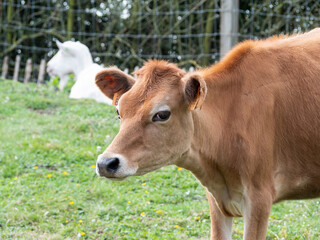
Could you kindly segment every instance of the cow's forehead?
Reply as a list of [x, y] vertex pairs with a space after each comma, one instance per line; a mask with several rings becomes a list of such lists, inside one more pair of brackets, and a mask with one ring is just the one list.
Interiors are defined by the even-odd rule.
[[181, 79], [184, 73], [181, 69], [180, 69], [174, 64], [169, 63], [165, 61], [159, 61], [153, 60], [148, 62], [140, 69], [136, 72], [137, 76], [136, 82], [130, 90], [121, 97], [119, 104], [119, 108], [121, 108], [121, 113], [129, 117], [139, 113], [144, 112], [143, 113], [151, 111], [153, 107], [156, 107], [156, 105], [167, 104], [168, 101], [173, 99], [179, 90], [182, 83]]
[[160, 85], [153, 88], [147, 90], [140, 88], [140, 84], [136, 83], [131, 89], [120, 98], [119, 105], [119, 109], [123, 117], [131, 117], [138, 114], [149, 114], [153, 109], [162, 105], [171, 105], [172, 101], [179, 97], [179, 90], [178, 85], [175, 87], [164, 85]]

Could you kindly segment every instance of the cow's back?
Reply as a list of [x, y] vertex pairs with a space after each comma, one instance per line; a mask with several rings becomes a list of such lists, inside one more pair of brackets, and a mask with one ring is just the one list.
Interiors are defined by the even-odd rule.
[[[247, 81], [244, 85], [243, 89], [244, 93], [250, 93], [256, 96], [261, 107], [266, 107], [271, 108], [273, 125], [273, 137], [274, 179], [276, 188], [278, 192], [277, 200], [292, 198], [306, 198], [319, 196], [320, 192], [320, 30], [316, 29], [308, 33], [287, 38], [272, 39], [260, 42], [256, 47], [252, 49], [251, 56], [247, 57], [249, 61], [248, 65], [249, 71], [244, 74]], [[272, 104], [265, 105], [267, 98], [272, 100]]]
[[[208, 88], [208, 96], [203, 108], [208, 114], [217, 114], [209, 112], [212, 104], [221, 109], [220, 116], [223, 122], [222, 145], [220, 157], [222, 165], [228, 163], [231, 168], [235, 163], [241, 161], [238, 167], [239, 171], [248, 175], [256, 174], [255, 181], [261, 181], [262, 171], [272, 171], [271, 175], [266, 172], [266, 178], [272, 176], [277, 194], [275, 200], [316, 197], [320, 195], [320, 30], [316, 29], [308, 33], [289, 37], [274, 37], [270, 39], [258, 41], [248, 41], [239, 45], [217, 65], [202, 72], [207, 82]], [[243, 143], [239, 149], [239, 141]], [[206, 147], [210, 152], [210, 146]]]

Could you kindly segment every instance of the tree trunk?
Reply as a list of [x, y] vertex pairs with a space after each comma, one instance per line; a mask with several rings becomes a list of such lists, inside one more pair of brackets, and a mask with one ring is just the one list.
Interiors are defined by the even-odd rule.
[[70, 39], [71, 39], [72, 35], [74, 15], [74, 10], [75, 0], [69, 0], [69, 6], [67, 22], [67, 38]]
[[[8, 1], [7, 12], [7, 24], [10, 24], [12, 19], [13, 12], [13, 8], [14, 0], [10, 0]], [[11, 28], [8, 27], [7, 29], [6, 38], [7, 43], [10, 44], [12, 43], [12, 32]]]
[[[214, 13], [213, 11], [209, 11], [207, 15], [206, 25], [205, 32], [206, 36], [205, 34], [203, 42], [204, 53], [205, 55], [210, 53], [211, 41], [212, 36], [208, 36], [212, 33], [213, 27], [213, 19]], [[203, 59], [202, 64], [203, 66], [207, 66], [209, 62], [209, 56], [204, 56]], [[216, 2], [212, 0], [208, 2], [208, 9], [212, 10], [214, 7], [214, 3]]]

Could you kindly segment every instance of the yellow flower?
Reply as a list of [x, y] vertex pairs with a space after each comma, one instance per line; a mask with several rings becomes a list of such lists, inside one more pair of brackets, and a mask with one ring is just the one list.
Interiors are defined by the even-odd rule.
[[145, 186], [146, 184], [147, 183], [142, 183], [142, 186]]
[[79, 187], [79, 184], [76, 184], [77, 187]]
[[64, 222], [68, 223], [70, 221], [67, 220]]
[[148, 193], [147, 189], [146, 191], [145, 189], [145, 193]]
[[85, 232], [80, 232], [80, 236], [81, 234], [82, 236], [86, 234]]
[[196, 219], [198, 220], [202, 217], [199, 216], [197, 216]]
[[95, 165], [91, 165], [91, 168], [95, 168], [97, 166]]
[[84, 222], [80, 219], [79, 222], [80, 223]]
[[179, 225], [174, 225], [175, 228], [179, 228]]
[[145, 216], [145, 213], [143, 212], [142, 211], [141, 216]]
[[34, 169], [37, 169], [38, 167], [39, 166], [34, 166]]
[[128, 201], [128, 204], [131, 204], [131, 201]]
[[52, 178], [52, 174], [48, 174], [49, 179], [51, 176]]
[[69, 174], [65, 171], [62, 173], [65, 175]]
[[157, 212], [156, 210], [156, 214], [158, 214], [162, 215], [163, 213], [163, 211], [162, 210], [158, 210]]
[[147, 204], [150, 204], [150, 201], [148, 201]]
[[183, 169], [181, 168], [176, 169], [179, 171], [180, 171]]
[[19, 178], [15, 177], [14, 176], [14, 180], [17, 180]]
[[74, 201], [69, 202], [70, 205], [73, 205], [74, 203]]

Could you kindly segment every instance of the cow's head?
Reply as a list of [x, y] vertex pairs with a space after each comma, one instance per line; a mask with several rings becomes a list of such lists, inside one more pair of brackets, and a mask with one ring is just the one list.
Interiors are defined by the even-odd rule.
[[177, 163], [190, 148], [194, 130], [193, 125], [192, 110], [200, 107], [204, 100], [206, 95], [206, 86], [205, 82], [201, 76], [196, 74], [187, 74], [175, 65], [164, 61], [151, 60], [136, 72], [137, 80], [114, 67], [105, 69], [96, 75], [96, 83], [102, 92], [108, 97], [114, 100], [121, 122], [120, 131], [108, 148], [98, 157], [97, 164], [97, 171], [98, 175], [113, 179], [121, 180], [128, 176], [135, 175], [141, 175], [157, 169], [163, 166]]

